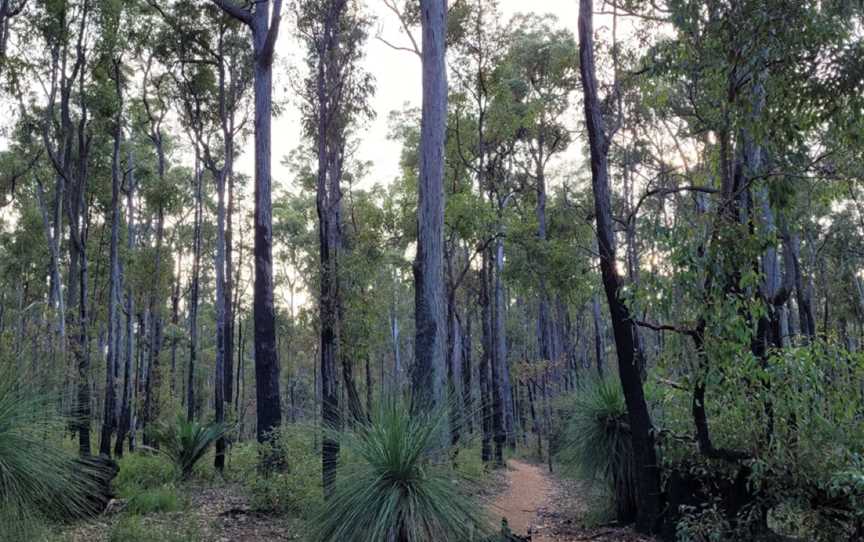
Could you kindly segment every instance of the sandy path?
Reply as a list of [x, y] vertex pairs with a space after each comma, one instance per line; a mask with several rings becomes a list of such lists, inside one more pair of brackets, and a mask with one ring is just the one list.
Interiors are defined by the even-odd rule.
[[[537, 512], [540, 507], [547, 505], [552, 495], [554, 487], [542, 467], [537, 466], [514, 459], [508, 462], [507, 480], [508, 484], [507, 490], [490, 505], [490, 511], [496, 521], [496, 526], [502, 517], [506, 517], [511, 531], [518, 535], [525, 536], [531, 534], [531, 529], [538, 517]], [[532, 542], [544, 542], [552, 539], [536, 534], [532, 537]]]

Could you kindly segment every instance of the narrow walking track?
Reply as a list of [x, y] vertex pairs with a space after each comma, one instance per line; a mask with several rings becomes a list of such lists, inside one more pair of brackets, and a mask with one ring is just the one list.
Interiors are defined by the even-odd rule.
[[531, 542], [651, 542], [651, 538], [638, 535], [627, 528], [604, 526], [589, 527], [585, 525], [585, 517], [591, 497], [587, 486], [577, 481], [564, 481], [549, 475], [545, 467], [514, 459], [509, 461], [505, 476], [508, 488], [488, 505], [489, 513], [498, 525], [502, 517], [507, 518], [508, 524], [513, 533], [520, 536], [530, 536]]
[[506, 517], [511, 531], [520, 536], [532, 535], [532, 542], [546, 542], [554, 540], [534, 533], [534, 527], [538, 519], [538, 509], [549, 504], [554, 488], [553, 483], [541, 467], [515, 459], [508, 462], [507, 480], [508, 486], [506, 492], [498, 497], [490, 506], [490, 511], [497, 524], [501, 517]]

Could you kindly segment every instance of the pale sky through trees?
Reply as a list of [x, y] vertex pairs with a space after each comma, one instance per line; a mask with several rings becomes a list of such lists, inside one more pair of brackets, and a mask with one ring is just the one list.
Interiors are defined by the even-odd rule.
[[[400, 142], [387, 140], [390, 111], [403, 109], [406, 103], [417, 107], [421, 94], [420, 59], [410, 52], [393, 50], [373, 36], [378, 30], [388, 42], [398, 45], [409, 45], [407, 36], [399, 31], [399, 24], [394, 14], [387, 9], [382, 0], [364, 0], [366, 9], [378, 19], [366, 47], [365, 68], [376, 78], [376, 92], [371, 104], [378, 117], [359, 132], [360, 145], [357, 158], [372, 161], [373, 165], [363, 184], [367, 186], [375, 183], [388, 184], [399, 174]], [[287, 78], [288, 69], [302, 68], [302, 49], [291, 32], [284, 32], [280, 37], [277, 49], [279, 57], [274, 92], [284, 106], [281, 116], [273, 120], [273, 137], [274, 195], [290, 187], [293, 181], [292, 172], [281, 164], [283, 158], [300, 143], [302, 137], [298, 104]], [[577, 0], [500, 0], [500, 6], [505, 22], [518, 13], [553, 14], [558, 17], [560, 25], [567, 28], [576, 36], [578, 5]], [[240, 171], [252, 174], [252, 142], [250, 138], [239, 162]], [[602, 31], [602, 18], [598, 17], [598, 31]], [[574, 145], [570, 152], [579, 152], [578, 145]], [[419, 28], [415, 39], [420, 39]]]

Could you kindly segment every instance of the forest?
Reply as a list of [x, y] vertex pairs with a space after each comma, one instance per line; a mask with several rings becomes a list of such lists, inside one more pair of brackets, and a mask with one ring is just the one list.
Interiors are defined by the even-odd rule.
[[864, 3], [859, 0], [55, 0], [0, 0], [0, 542], [150, 542], [296, 540], [310, 542], [862, 541], [864, 536]]

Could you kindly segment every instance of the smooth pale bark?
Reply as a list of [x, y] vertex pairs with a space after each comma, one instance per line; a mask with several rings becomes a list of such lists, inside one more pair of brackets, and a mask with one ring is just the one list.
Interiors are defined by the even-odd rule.
[[621, 279], [618, 274], [615, 237], [611, 208], [611, 191], [608, 173], [608, 156], [610, 141], [606, 132], [598, 90], [593, 47], [593, 0], [580, 0], [578, 27], [580, 63], [580, 72], [583, 90], [585, 119], [587, 126], [590, 153], [595, 216], [597, 224], [597, 236], [602, 278], [610, 311], [618, 357], [619, 374], [629, 418], [637, 481], [638, 503], [636, 526], [641, 532], [652, 532], [658, 527], [660, 512], [660, 474], [654, 439], [653, 426], [642, 387], [634, 325], [629, 310], [621, 295]]
[[63, 201], [65, 189], [65, 181], [62, 175], [56, 175], [54, 200], [50, 219], [43, 184], [36, 174], [37, 200], [42, 218], [44, 230], [49, 249], [50, 293], [50, 303], [56, 314], [56, 329], [61, 350], [61, 361], [65, 367], [66, 335], [66, 311], [63, 290], [62, 275], [60, 271], [60, 241], [63, 229], [62, 215]]
[[415, 287], [415, 357], [412, 375], [412, 406], [415, 412], [430, 411], [442, 405], [444, 400], [446, 329], [444, 278], [444, 237], [443, 233], [444, 215], [444, 150], [446, 133], [448, 85], [445, 55], [447, 19], [447, 0], [420, 0], [422, 35], [422, 114], [419, 156], [417, 252], [413, 267]]
[[494, 289], [494, 309], [493, 328], [497, 385], [500, 390], [499, 394], [502, 414], [502, 428], [504, 440], [511, 448], [515, 448], [514, 413], [511, 381], [506, 339], [506, 322], [507, 306], [503, 283], [504, 263], [504, 252], [503, 233], [496, 238], [495, 248]]
[[[127, 273], [126, 278], [125, 306], [124, 371], [123, 390], [117, 435], [114, 452], [117, 457], [123, 457], [123, 442], [131, 430], [132, 416], [132, 408], [135, 376], [133, 372], [133, 363], [135, 338], [133, 334], [134, 322], [134, 292], [132, 283]], [[128, 154], [129, 181], [126, 193], [127, 219], [127, 250], [130, 258], [135, 245], [135, 210], [134, 203], [136, 183], [135, 179], [134, 158], [130, 147]]]
[[[77, 304], [77, 311], [68, 311], [65, 327], [76, 330], [71, 337], [69, 348], [73, 355], [77, 377], [76, 401], [73, 410], [73, 423], [78, 434], [79, 454], [83, 457], [91, 455], [91, 406], [89, 332], [87, 239], [89, 232], [89, 208], [87, 204], [88, 164], [92, 134], [88, 130], [89, 110], [87, 100], [85, 73], [87, 65], [86, 50], [83, 46], [90, 13], [90, 2], [84, 2], [77, 30], [77, 42], [74, 48], [58, 39], [51, 51], [51, 82], [43, 131], [43, 143], [56, 174], [65, 181], [65, 209], [69, 224], [69, 283], [66, 306], [71, 308]], [[78, 94], [78, 122], [72, 120], [72, 96]], [[59, 128], [52, 137], [53, 118], [59, 104]], [[75, 51], [75, 56], [70, 58], [71, 51]], [[5, 36], [6, 26], [1, 31]]]
[[116, 427], [116, 373], [118, 365], [119, 321], [117, 306], [119, 302], [120, 278], [119, 251], [119, 236], [121, 175], [120, 152], [122, 136], [122, 95], [120, 67], [119, 59], [113, 62], [116, 95], [119, 103], [114, 121], [115, 125], [113, 134], [111, 206], [109, 268], [108, 319], [106, 374], [105, 379], [103, 420], [100, 444], [100, 455], [111, 456], [111, 439]]

